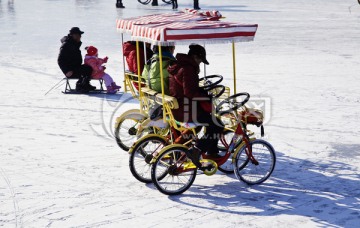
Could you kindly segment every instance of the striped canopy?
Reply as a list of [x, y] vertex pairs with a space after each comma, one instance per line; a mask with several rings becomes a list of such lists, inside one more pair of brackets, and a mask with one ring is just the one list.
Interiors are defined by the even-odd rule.
[[221, 15], [218, 11], [212, 11], [215, 13], [200, 13], [196, 11], [187, 11], [168, 14], [159, 14], [127, 19], [121, 19], [117, 20], [117, 27], [120, 32], [126, 32], [130, 33], [133, 40], [143, 41], [159, 45], [170, 45], [182, 43], [196, 42], [205, 43], [219, 43], [234, 42], [253, 41], [258, 25], [256, 24], [243, 24], [220, 21]]

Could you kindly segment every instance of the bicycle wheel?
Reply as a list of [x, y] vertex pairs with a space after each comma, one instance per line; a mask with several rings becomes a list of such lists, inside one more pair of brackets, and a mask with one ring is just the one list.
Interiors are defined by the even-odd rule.
[[118, 122], [120, 123], [115, 127], [115, 137], [116, 141], [120, 148], [121, 148], [125, 151], [128, 151], [133, 144], [142, 134], [138, 135], [137, 129], [139, 125], [143, 120], [130, 117], [131, 116], [126, 116]]
[[[223, 164], [220, 166], [218, 166], [218, 169], [222, 172], [227, 174], [231, 174], [234, 173], [234, 166], [232, 160], [233, 156], [229, 156], [228, 160]], [[225, 140], [226, 141], [229, 146], [235, 132], [228, 130], [228, 131], [223, 132]], [[225, 155], [227, 151], [225, 147], [219, 139], [218, 147], [220, 152], [218, 153], [222, 156], [224, 156]], [[237, 139], [239, 140], [236, 143], [235, 148], [237, 148], [240, 144], [242, 140], [241, 139]]]
[[152, 183], [151, 174], [151, 161], [153, 157], [153, 153], [158, 152], [169, 143], [162, 137], [157, 136], [153, 135], [139, 140], [130, 151], [129, 164], [130, 170], [132, 174], [135, 178], [141, 182], [148, 183]]
[[250, 143], [252, 150], [252, 154], [259, 163], [256, 165], [252, 163], [246, 154], [245, 149], [246, 151], [246, 145], [243, 146], [237, 154], [235, 158], [235, 166], [234, 171], [237, 178], [241, 180], [250, 185], [258, 184], [262, 183], [268, 179], [272, 173], [275, 167], [276, 159], [275, 152], [272, 146], [267, 142], [263, 140], [257, 139]]
[[[181, 146], [175, 146], [171, 145], [168, 149], [164, 148], [165, 151], [162, 151], [160, 156], [156, 160], [153, 165], [151, 170], [151, 174], [152, 180], [158, 190], [162, 193], [168, 195], [177, 195], [182, 193], [186, 191], [193, 183], [196, 177], [197, 171], [196, 166], [190, 165], [191, 163], [187, 157], [185, 153], [187, 149]], [[166, 174], [164, 177], [164, 173]]]
[[170, 0], [162, 0], [164, 3], [168, 4], [172, 4], [172, 1]]
[[144, 5], [146, 5], [150, 3], [152, 1], [150, 0], [138, 0], [138, 2]]

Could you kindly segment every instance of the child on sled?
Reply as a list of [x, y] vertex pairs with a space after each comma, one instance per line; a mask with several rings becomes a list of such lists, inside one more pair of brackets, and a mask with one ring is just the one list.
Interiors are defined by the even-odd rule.
[[107, 62], [108, 58], [108, 57], [103, 58], [103, 59], [98, 57], [98, 51], [96, 47], [92, 46], [89, 46], [84, 49], [87, 50], [87, 54], [85, 56], [85, 64], [91, 66], [92, 70], [93, 69], [91, 77], [95, 79], [103, 79], [107, 88], [107, 93], [115, 94], [121, 87], [116, 85], [116, 84], [111, 77], [111, 76], [103, 71], [107, 68], [106, 67], [102, 65]]

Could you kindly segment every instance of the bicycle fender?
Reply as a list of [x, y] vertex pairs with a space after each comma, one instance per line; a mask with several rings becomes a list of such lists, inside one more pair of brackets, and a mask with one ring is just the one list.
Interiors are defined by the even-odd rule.
[[[241, 151], [244, 146], [246, 146], [244, 141], [244, 139], [241, 143], [235, 150], [232, 157], [232, 163], [235, 163], [235, 158], [236, 158], [238, 153]], [[261, 139], [251, 138], [250, 137], [250, 142], [256, 141]]]
[[143, 142], [142, 141], [155, 136], [162, 139], [166, 141], [169, 140], [165, 137], [160, 135], [154, 134], [149, 134], [147, 135], [142, 137], [133, 144], [130, 148], [128, 152], [129, 154], [133, 153], [134, 148], [139, 144]]
[[154, 163], [157, 158], [168, 150], [176, 147], [181, 147], [185, 149], [186, 150], [188, 150], [188, 147], [182, 144], [171, 144], [165, 147], [161, 150], [153, 157], [152, 162]]
[[147, 114], [143, 113], [141, 113], [139, 109], [131, 109], [120, 115], [120, 116], [116, 118], [115, 127], [116, 128], [117, 128], [121, 120], [125, 118], [125, 117], [137, 120], [141, 120], [147, 118]]

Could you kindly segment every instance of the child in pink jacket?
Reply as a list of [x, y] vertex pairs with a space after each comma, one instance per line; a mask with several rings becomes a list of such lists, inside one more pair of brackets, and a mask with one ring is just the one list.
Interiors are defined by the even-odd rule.
[[91, 66], [93, 71], [91, 77], [95, 79], [103, 79], [107, 88], [107, 92], [112, 94], [117, 92], [121, 87], [116, 85], [116, 84], [111, 77], [111, 76], [103, 71], [107, 68], [106, 67], [102, 65], [107, 62], [108, 58], [108, 57], [103, 58], [105, 59], [99, 58], [98, 57], [98, 51], [96, 47], [91, 46], [84, 48], [87, 50], [87, 54], [85, 56], [85, 64]]

